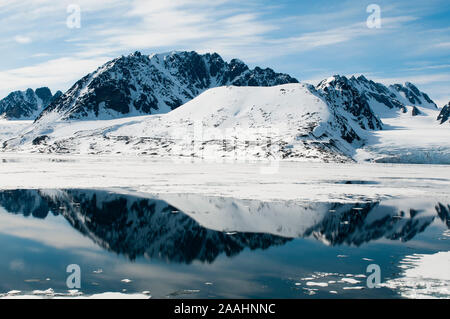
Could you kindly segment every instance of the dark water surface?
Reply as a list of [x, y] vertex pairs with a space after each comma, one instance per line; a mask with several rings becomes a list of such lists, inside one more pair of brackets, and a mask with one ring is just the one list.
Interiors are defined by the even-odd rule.
[[386, 288], [370, 289], [366, 286], [367, 266], [373, 264], [380, 265], [382, 282], [398, 277], [400, 273], [399, 262], [406, 256], [414, 254], [428, 254], [450, 250], [450, 241], [448, 235], [450, 203], [428, 200], [409, 199], [380, 202], [363, 202], [354, 204], [330, 203], [263, 202], [184, 194], [153, 196], [123, 194], [124, 191], [67, 189], [69, 190], [0, 190], [0, 294], [15, 290], [31, 295], [34, 291], [51, 289], [58, 293], [68, 293], [66, 266], [77, 263], [81, 269], [81, 290], [85, 295], [107, 292], [140, 293], [147, 290], [154, 298], [394, 298], [400, 297], [397, 291]]

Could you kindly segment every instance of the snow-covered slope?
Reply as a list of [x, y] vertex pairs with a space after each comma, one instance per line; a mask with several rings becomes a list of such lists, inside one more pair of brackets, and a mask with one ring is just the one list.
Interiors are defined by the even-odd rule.
[[[389, 163], [441, 164], [450, 164], [450, 126], [441, 124], [436, 120], [440, 110], [425, 107], [413, 106], [406, 106], [406, 112], [398, 110], [389, 114], [382, 118], [384, 125], [384, 130], [371, 132], [366, 145], [362, 148], [358, 150], [355, 156], [356, 160], [368, 160]], [[413, 116], [414, 110], [420, 111], [419, 115]]]
[[25, 129], [33, 124], [33, 121], [29, 120], [9, 120], [0, 118], [0, 149], [3, 142], [4, 141], [13, 138], [17, 136]]
[[35, 90], [29, 89], [25, 91], [16, 91], [11, 93], [6, 97], [0, 101], [0, 118], [10, 119], [33, 120], [53, 101], [61, 96], [62, 92], [58, 91], [54, 96], [48, 87], [43, 87]]
[[77, 82], [59, 99], [53, 103], [41, 114], [39, 118], [78, 119], [111, 119], [128, 116], [167, 113], [194, 98], [207, 89], [226, 85], [245, 86], [272, 86], [282, 84], [299, 82], [285, 74], [276, 73], [270, 69], [262, 69], [258, 67], [252, 70], [240, 60], [234, 59], [227, 63], [217, 53], [201, 55], [195, 52], [174, 52], [162, 54], [142, 55], [139, 51], [127, 56], [123, 56], [108, 62]]

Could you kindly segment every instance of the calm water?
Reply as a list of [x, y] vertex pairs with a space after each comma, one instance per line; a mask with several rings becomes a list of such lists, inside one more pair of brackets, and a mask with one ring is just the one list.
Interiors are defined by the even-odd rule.
[[450, 241], [448, 235], [450, 203], [416, 199], [394, 200], [383, 202], [363, 202], [355, 204], [278, 202], [273, 203], [183, 194], [161, 196], [127, 195], [107, 190], [75, 190], [0, 190], [0, 294], [19, 289], [24, 294], [51, 288], [56, 292], [66, 293], [67, 264], [78, 264], [82, 271], [82, 286], [80, 290], [85, 294], [108, 292], [139, 293], [147, 290], [155, 298], [318, 298], [399, 297], [398, 292], [387, 288], [369, 289], [366, 285], [367, 265], [374, 264], [380, 265], [382, 282], [398, 277], [401, 271], [400, 262], [404, 257], [415, 253], [428, 254], [450, 250]]

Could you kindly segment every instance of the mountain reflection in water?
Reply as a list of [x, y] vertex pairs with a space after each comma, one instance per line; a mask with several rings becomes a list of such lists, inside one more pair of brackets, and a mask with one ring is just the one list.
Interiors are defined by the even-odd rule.
[[220, 255], [235, 256], [245, 249], [266, 249], [272, 246], [283, 245], [295, 238], [314, 238], [330, 246], [345, 245], [359, 246], [372, 241], [383, 238], [391, 240], [409, 241], [422, 232], [438, 217], [450, 228], [450, 205], [435, 203], [418, 207], [403, 203], [395, 205], [388, 202], [335, 203], [262, 202], [258, 201], [185, 194], [175, 194], [144, 197], [137, 195], [120, 194], [105, 190], [9, 190], [0, 192], [0, 204], [7, 212], [44, 219], [50, 214], [57, 216], [61, 215], [77, 230], [105, 249], [127, 257], [132, 260], [142, 256], [161, 259], [177, 263], [191, 263], [195, 261], [211, 263]]

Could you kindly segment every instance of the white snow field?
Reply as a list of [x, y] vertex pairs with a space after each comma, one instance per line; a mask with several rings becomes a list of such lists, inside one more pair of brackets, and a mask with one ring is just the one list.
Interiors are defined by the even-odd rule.
[[380, 162], [401, 163], [446, 164], [450, 164], [450, 127], [449, 123], [440, 124], [436, 120], [439, 114], [439, 110], [416, 106], [416, 108], [420, 110], [421, 114], [416, 116], [411, 116], [412, 107], [407, 107], [409, 112], [405, 113], [399, 110], [381, 113], [381, 119], [385, 125], [383, 130], [371, 132], [367, 142], [367, 146], [356, 151], [355, 160], [362, 161], [371, 159]]
[[88, 156], [0, 153], [0, 189], [19, 189], [102, 188], [127, 188], [133, 191], [155, 194], [196, 194], [268, 201], [275, 200], [315, 201], [328, 202], [355, 202], [363, 200], [384, 199], [395, 197], [439, 198], [448, 199], [450, 195], [450, 168], [445, 165], [423, 165], [370, 163], [360, 164], [310, 163], [282, 161], [237, 163], [217, 162], [176, 158], [153, 159], [143, 156]]
[[417, 254], [406, 256], [402, 261], [402, 268], [405, 269], [401, 277], [386, 282], [383, 286], [398, 290], [403, 297], [415, 299], [446, 298], [450, 298], [450, 251], [447, 251], [429, 255]]
[[23, 130], [28, 127], [32, 125], [33, 121], [25, 120], [9, 120], [2, 118], [0, 118], [0, 146], [4, 140], [10, 139], [16, 136]]

